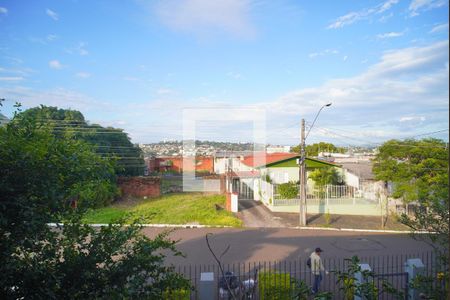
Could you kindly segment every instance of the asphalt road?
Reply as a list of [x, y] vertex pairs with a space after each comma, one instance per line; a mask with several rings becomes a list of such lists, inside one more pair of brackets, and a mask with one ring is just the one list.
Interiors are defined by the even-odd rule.
[[[177, 248], [185, 254], [187, 258], [175, 257], [169, 257], [168, 261], [178, 265], [201, 264], [216, 264], [206, 245], [205, 235], [211, 232], [210, 242], [215, 252], [219, 255], [230, 245], [229, 251], [223, 256], [222, 261], [226, 263], [270, 261], [277, 261], [284, 260], [288, 261], [303, 260], [317, 247], [324, 249], [323, 258], [344, 258], [356, 255], [360, 257], [422, 253], [431, 250], [430, 246], [421, 241], [416, 241], [406, 234], [346, 232], [319, 230], [306, 230], [282, 228], [257, 228], [253, 229], [217, 228], [197, 228], [195, 229], [178, 229], [170, 234], [171, 239], [179, 240]], [[151, 238], [165, 229], [160, 228], [145, 228], [144, 233]]]

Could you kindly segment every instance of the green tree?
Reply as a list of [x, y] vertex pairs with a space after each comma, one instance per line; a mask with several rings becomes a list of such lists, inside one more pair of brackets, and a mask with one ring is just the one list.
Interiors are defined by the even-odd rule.
[[[385, 143], [378, 149], [378, 153], [374, 161], [374, 173], [377, 179], [392, 183], [393, 189], [391, 197], [403, 200], [405, 204], [414, 202], [419, 204], [412, 217], [402, 213], [399, 221], [411, 228], [413, 237], [429, 243], [436, 251], [440, 259], [438, 267], [444, 271], [438, 276], [436, 274], [422, 281], [423, 284], [436, 283], [437, 281], [448, 280], [449, 222], [449, 195], [448, 191], [449, 155], [447, 144], [441, 140], [431, 138], [419, 140], [391, 140]], [[439, 298], [448, 292], [448, 284], [433, 286], [431, 296]], [[430, 232], [428, 234], [415, 234], [420, 231]]]
[[143, 175], [145, 166], [143, 158], [143, 154], [140, 148], [132, 144], [127, 134], [121, 129], [110, 127], [103, 127], [97, 124], [89, 124], [85, 119], [82, 113], [76, 110], [62, 109], [40, 105], [42, 106], [29, 109], [17, 115], [16, 122], [20, 123], [21, 118], [34, 119], [34, 124], [39, 128], [43, 126], [51, 129], [51, 133], [57, 137], [61, 137], [68, 135], [80, 140], [85, 141], [95, 146], [96, 152], [102, 156], [116, 160], [116, 174], [124, 176], [130, 176]]
[[[137, 298], [160, 299], [172, 289], [188, 289], [188, 283], [163, 263], [165, 250], [180, 255], [174, 248], [175, 243], [167, 239], [167, 235], [160, 235], [153, 241], [142, 235], [138, 226], [123, 227], [111, 225], [97, 230], [80, 222], [84, 211], [88, 208], [99, 205], [97, 198], [91, 199], [90, 195], [104, 195], [100, 199], [110, 199], [115, 192], [114, 162], [99, 156], [88, 143], [74, 138], [67, 134], [56, 137], [47, 126], [36, 126], [35, 119], [21, 116], [0, 129], [0, 299], [110, 299]], [[61, 229], [51, 229], [46, 223], [54, 221], [65, 222]], [[78, 207], [74, 208], [71, 201], [79, 197]]]
[[[346, 149], [343, 147], [338, 147], [331, 143], [321, 142], [317, 143], [315, 143], [310, 145], [306, 145], [306, 155], [309, 156], [318, 156], [319, 151], [320, 152], [326, 152], [341, 153], [345, 153]], [[291, 148], [291, 152], [298, 153], [300, 152], [300, 145]]]
[[329, 184], [333, 185], [337, 185], [342, 184], [343, 180], [341, 175], [338, 172], [335, 167], [320, 167], [322, 168], [317, 168], [309, 174], [309, 178], [313, 180], [317, 186], [322, 187]]

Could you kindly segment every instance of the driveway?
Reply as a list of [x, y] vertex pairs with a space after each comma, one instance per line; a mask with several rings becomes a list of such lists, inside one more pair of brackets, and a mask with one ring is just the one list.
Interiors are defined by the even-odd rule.
[[275, 228], [286, 227], [286, 224], [283, 224], [281, 218], [274, 215], [264, 206], [261, 202], [252, 200], [239, 200], [239, 211], [236, 215], [244, 222], [244, 227], [251, 228]]

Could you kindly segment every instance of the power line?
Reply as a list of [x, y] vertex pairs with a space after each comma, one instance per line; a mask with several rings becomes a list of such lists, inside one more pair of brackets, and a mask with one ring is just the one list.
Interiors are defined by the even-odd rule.
[[435, 131], [426, 133], [420, 134], [413, 136], [405, 138], [405, 139], [412, 138], [420, 136], [430, 135], [443, 132], [450, 130], [448, 129], [443, 129], [441, 130]]
[[[334, 135], [336, 135], [349, 139], [361, 142], [363, 142], [369, 145], [378, 146], [382, 145], [386, 142], [369, 142], [369, 141], [343, 135], [332, 131], [327, 128], [321, 127], [316, 127], [322, 129]], [[446, 146], [430, 145], [420, 145], [404, 143], [392, 143], [392, 142], [389, 144], [394, 145], [401, 147], [409, 147], [430, 148], [446, 148]], [[421, 136], [433, 134], [435, 133], [447, 131], [449, 129], [445, 129], [445, 130], [436, 131], [425, 133], [416, 136]]]

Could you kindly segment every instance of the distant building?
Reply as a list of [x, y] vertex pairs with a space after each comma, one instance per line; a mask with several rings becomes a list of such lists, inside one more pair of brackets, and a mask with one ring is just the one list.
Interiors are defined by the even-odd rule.
[[289, 153], [291, 150], [291, 146], [282, 146], [278, 145], [274, 146], [273, 145], [269, 145], [268, 147], [267, 145], [266, 152], [269, 153]]
[[148, 168], [149, 173], [160, 172], [174, 172], [181, 173], [183, 170], [183, 160], [186, 159], [188, 167], [190, 168], [184, 171], [197, 171], [195, 172], [214, 173], [214, 164], [212, 156], [190, 156], [186, 157], [178, 156], [165, 156], [163, 157], [151, 157], [146, 159], [146, 163]]

